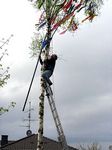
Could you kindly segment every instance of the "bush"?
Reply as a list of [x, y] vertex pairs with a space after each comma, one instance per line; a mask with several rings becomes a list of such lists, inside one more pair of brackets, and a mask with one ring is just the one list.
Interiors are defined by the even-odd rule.
[[102, 150], [101, 145], [94, 143], [90, 145], [87, 145], [86, 149], [84, 146], [80, 145], [80, 146], [79, 150], [101, 150], [101, 148]]

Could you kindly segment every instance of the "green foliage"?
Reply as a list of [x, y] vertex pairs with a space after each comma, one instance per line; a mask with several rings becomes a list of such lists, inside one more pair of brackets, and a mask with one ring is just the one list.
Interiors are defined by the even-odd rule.
[[42, 39], [43, 39], [41, 34], [36, 34], [36, 32], [33, 38], [32, 37], [32, 42], [30, 47], [29, 47], [32, 51], [31, 50], [31, 55], [32, 57], [36, 57], [38, 54], [41, 48]]
[[7, 112], [10, 110], [8, 109], [14, 108], [16, 104], [15, 102], [11, 102], [9, 106], [7, 108], [1, 107], [0, 108], [0, 115], [2, 115]]
[[7, 54], [7, 50], [5, 50], [1, 53], [0, 60], [0, 87], [3, 87], [5, 83], [6, 85], [7, 81], [10, 77], [9, 71], [9, 67], [8, 66], [5, 70], [4, 68], [2, 63], [4, 63], [2, 61], [5, 55], [9, 55]]
[[[6, 84], [8, 79], [10, 78], [10, 74], [8, 73], [8, 69], [10, 68], [7, 67], [6, 71], [1, 74], [0, 72], [0, 87], [1, 87], [5, 86], [3, 85]], [[0, 65], [1, 66], [1, 63]], [[1, 71], [1, 68], [0, 69]]]
[[5, 45], [7, 45], [12, 37], [13, 37], [13, 34], [11, 34], [10, 37], [5, 40], [3, 37], [1, 41], [0, 39], [0, 87], [3, 87], [5, 83], [6, 85], [7, 81], [10, 77], [9, 71], [9, 67], [5, 68], [3, 64], [3, 60], [6, 55], [8, 55], [7, 49], [5, 49]]
[[46, 1], [44, 0], [38, 0], [37, 5], [38, 3], [38, 8], [40, 9], [44, 3]]
[[[2, 41], [0, 41], [2, 43], [0, 47], [1, 51], [0, 52], [0, 88], [4, 86], [7, 82], [7, 81], [10, 77], [9, 71], [9, 67], [5, 68], [3, 64], [3, 59], [5, 55], [8, 55], [7, 50], [6, 48], [4, 51], [4, 47], [7, 43], [8, 45], [8, 43], [10, 39], [13, 35], [11, 35], [5, 42], [3, 38]], [[4, 114], [4, 113], [9, 111], [9, 109], [15, 107], [16, 103], [15, 102], [11, 102], [9, 106], [7, 108], [1, 107], [0, 108], [0, 115]]]

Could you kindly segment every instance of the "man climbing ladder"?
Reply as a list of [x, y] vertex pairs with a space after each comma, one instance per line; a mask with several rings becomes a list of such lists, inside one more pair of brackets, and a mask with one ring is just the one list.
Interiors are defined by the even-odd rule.
[[57, 55], [56, 54], [52, 54], [52, 55], [48, 57], [48, 58], [43, 61], [42, 60], [41, 55], [39, 59], [43, 69], [42, 75], [41, 75], [42, 77], [45, 81], [45, 87], [46, 95], [48, 99], [48, 100], [51, 110], [53, 117], [56, 127], [58, 134], [59, 138], [58, 136], [58, 139], [62, 147], [62, 150], [68, 150], [67, 142], [65, 137], [64, 132], [62, 127], [61, 122], [59, 118], [59, 117], [56, 107], [53, 96], [53, 93], [51, 87], [50, 87], [52, 84], [51, 80], [49, 79], [53, 73], [55, 66], [57, 58]]
[[57, 55], [55, 54], [50, 55], [52, 56], [48, 56], [48, 58], [43, 61], [42, 60], [41, 55], [40, 57], [40, 61], [41, 65], [43, 65], [42, 69], [43, 67], [43, 70], [42, 75], [41, 75], [45, 81], [49, 84], [50, 87], [52, 84], [51, 80], [49, 79], [52, 75], [54, 70], [57, 58]]

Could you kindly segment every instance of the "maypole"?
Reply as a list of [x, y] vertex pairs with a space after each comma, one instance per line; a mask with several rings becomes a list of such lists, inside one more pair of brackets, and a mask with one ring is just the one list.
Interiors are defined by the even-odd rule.
[[[37, 146], [37, 150], [42, 150], [44, 149], [43, 144], [43, 138], [44, 122], [44, 106], [45, 90], [45, 86], [44, 88], [45, 83], [43, 82], [45, 82], [41, 77], [41, 93], [39, 99], [40, 103], [39, 101], [39, 122], [38, 137]], [[46, 30], [46, 39], [45, 39], [47, 42], [45, 49], [44, 58], [45, 59], [48, 57], [50, 49], [50, 45], [51, 33], [51, 29], [50, 14], [50, 10], [51, 0], [46, 0], [45, 4], [45, 8], [44, 8], [46, 12], [46, 25], [47, 23]], [[40, 70], [42, 71], [45, 69], [43, 68]]]

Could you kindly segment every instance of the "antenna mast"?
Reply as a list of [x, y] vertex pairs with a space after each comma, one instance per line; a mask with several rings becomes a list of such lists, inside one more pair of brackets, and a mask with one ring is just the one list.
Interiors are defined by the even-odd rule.
[[33, 121], [37, 121], [33, 119], [31, 119], [31, 111], [34, 110], [31, 106], [31, 102], [29, 102], [29, 107], [28, 111], [25, 112], [28, 112], [28, 116], [26, 120], [25, 118], [23, 121], [27, 121], [29, 123], [25, 126], [23, 126], [28, 128], [28, 130], [26, 131], [26, 135], [29, 136], [32, 134], [31, 127], [31, 122]]

